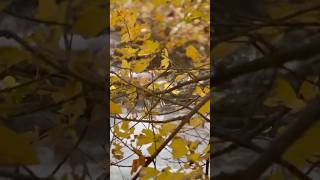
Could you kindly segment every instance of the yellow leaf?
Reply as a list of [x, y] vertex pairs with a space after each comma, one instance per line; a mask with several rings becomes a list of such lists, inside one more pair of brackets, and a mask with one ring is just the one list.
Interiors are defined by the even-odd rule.
[[207, 101], [199, 110], [198, 112], [202, 114], [205, 114], [210, 113], [210, 101]]
[[169, 65], [170, 61], [168, 58], [165, 58], [161, 60], [161, 68], [163, 69], [167, 69]]
[[141, 145], [152, 143], [154, 140], [154, 135], [152, 130], [148, 129], [143, 129], [142, 132], [144, 134], [140, 134], [137, 139], [137, 146], [143, 146]]
[[[136, 39], [140, 34], [143, 27], [144, 29], [144, 25], [140, 24], [138, 24], [128, 29], [125, 28], [121, 29], [121, 42], [124, 43], [136, 40]], [[129, 34], [128, 32], [129, 30]]]
[[155, 14], [155, 18], [154, 16], [155, 20], [156, 20], [160, 22], [160, 23], [163, 22], [164, 18], [159, 12], [156, 12]]
[[160, 131], [160, 135], [165, 136], [171, 133], [177, 126], [178, 125], [172, 122], [170, 123], [166, 123], [162, 125], [159, 131]]
[[122, 150], [122, 146], [121, 145], [117, 143], [113, 143], [114, 147], [113, 145], [114, 148], [112, 149], [112, 153], [115, 158], [119, 160], [123, 159], [124, 152], [123, 154]]
[[207, 147], [202, 151], [202, 153], [206, 153], [210, 152], [210, 145], [205, 146]]
[[319, 96], [319, 90], [317, 86], [311, 83], [312, 82], [316, 83], [318, 79], [318, 77], [308, 77], [307, 79], [310, 81], [304, 81], [301, 86], [299, 91], [299, 95], [300, 94], [302, 95], [304, 99], [308, 101], [314, 99], [318, 94]]
[[121, 114], [122, 112], [122, 110], [121, 105], [119, 105], [111, 101], [110, 102], [110, 113], [113, 114]]
[[275, 106], [283, 105], [287, 107], [293, 109], [291, 110], [295, 111], [299, 110], [305, 106], [305, 105], [304, 101], [298, 98], [293, 88], [292, 88], [290, 83], [286, 80], [282, 78], [277, 78], [273, 91], [272, 90], [273, 95], [265, 100], [264, 105], [272, 107], [277, 107]]
[[198, 162], [200, 159], [200, 154], [196, 153], [192, 153], [194, 154], [188, 155], [187, 156], [188, 161], [194, 162]]
[[118, 48], [114, 50], [122, 54], [122, 57], [126, 59], [136, 56], [136, 51], [137, 53], [138, 49], [134, 49], [130, 47], [126, 47], [128, 48]]
[[299, 167], [302, 167], [308, 164], [306, 161], [307, 159], [311, 160], [313, 156], [320, 152], [320, 141], [318, 141], [318, 140], [320, 136], [320, 123], [317, 123], [312, 127], [300, 138], [292, 145], [288, 148], [286, 152], [284, 153], [283, 158], [289, 161], [295, 165]]
[[101, 22], [106, 22], [105, 17], [106, 19], [106, 13], [107, 13], [104, 8], [102, 8], [94, 6], [85, 6], [85, 8], [81, 13], [79, 17], [75, 22], [73, 27], [75, 32], [80, 34], [84, 37], [91, 37], [96, 35], [106, 29], [107, 25], [107, 23], [103, 23]]
[[26, 139], [24, 139], [21, 135], [17, 134], [13, 131], [3, 126], [0, 126], [0, 166], [15, 165], [26, 165], [37, 164], [39, 163], [36, 154], [35, 150], [33, 148]]
[[35, 16], [38, 19], [50, 21], [62, 22], [64, 21], [64, 17], [65, 11], [66, 3], [61, 3], [61, 6], [59, 6], [56, 2], [56, 0], [39, 0], [39, 3], [37, 12]]
[[78, 81], [70, 81], [72, 82], [67, 82], [64, 87], [61, 88], [57, 91], [52, 93], [51, 96], [54, 101], [57, 102], [61, 101], [76, 95], [77, 94], [79, 94], [82, 90], [82, 84]]
[[170, 179], [175, 180], [180, 180], [189, 179], [185, 177], [184, 174], [180, 173], [178, 173], [170, 172], [170, 169], [167, 168], [163, 170], [162, 171], [156, 178], [156, 180], [169, 180], [167, 179], [172, 180]]
[[170, 147], [171, 147], [173, 151], [172, 154], [173, 158], [180, 158], [186, 155], [188, 150], [187, 148], [187, 144], [186, 140], [185, 140], [181, 138], [175, 138], [174, 140], [173, 138], [171, 145], [170, 143]]
[[149, 180], [150, 178], [154, 178], [159, 172], [157, 169], [150, 167], [144, 167], [142, 170], [140, 175], [141, 179], [142, 180]]
[[190, 17], [191, 19], [195, 19], [200, 17], [204, 14], [203, 13], [197, 10], [193, 9], [191, 12], [191, 16]]
[[199, 127], [203, 127], [204, 125], [204, 120], [201, 118], [192, 118], [190, 121], [190, 125], [195, 128]]
[[121, 60], [121, 68], [130, 69], [131, 67], [131, 63], [126, 60]]
[[177, 81], [179, 81], [185, 78], [187, 76], [183, 74], [182, 75], [178, 75], [175, 79]]
[[[121, 127], [121, 128], [120, 130], [119, 125], [115, 125], [117, 126], [114, 126], [114, 134], [120, 138], [122, 138], [129, 139], [134, 132], [135, 129], [132, 127], [129, 129], [125, 127]], [[126, 126], [125, 124], [124, 126]], [[123, 129], [124, 128], [126, 129]]]
[[160, 147], [163, 142], [163, 139], [159, 138], [156, 138], [154, 142], [152, 142], [152, 143], [147, 149], [147, 150], [150, 155], [154, 154], [156, 150]]
[[293, 109], [294, 110], [298, 110], [304, 107], [305, 105], [305, 103], [300, 99], [298, 99], [294, 90], [289, 82], [282, 78], [279, 78], [276, 80], [275, 91], [281, 100], [285, 105], [286, 106]]
[[186, 56], [191, 58], [193, 61], [197, 62], [201, 56], [196, 48], [191, 45], [189, 45], [186, 49]]
[[122, 122], [121, 130], [122, 129], [125, 131], [129, 130], [129, 121], [126, 121]]
[[159, 46], [159, 43], [155, 41], [149, 40], [145, 41], [140, 47], [141, 50], [139, 52], [139, 56], [141, 56], [148, 55], [154, 53], [158, 50]]
[[197, 86], [194, 91], [193, 94], [196, 95], [197, 95], [201, 97], [205, 96], [206, 92], [205, 94], [204, 90], [202, 90], [202, 88], [198, 86]]
[[152, 59], [153, 58], [145, 58], [147, 59], [142, 59], [135, 62], [133, 64], [134, 67], [132, 69], [133, 72], [138, 73], [142, 72], [148, 67], [150, 62]]
[[12, 76], [6, 76], [2, 81], [2, 82], [5, 86], [7, 88], [15, 86], [17, 83], [16, 84], [16, 79]]
[[215, 48], [214, 46], [213, 53], [212, 51], [213, 58], [218, 59], [220, 59], [232, 53], [239, 48], [240, 44], [238, 43], [229, 43], [225, 42], [227, 43], [222, 43], [218, 45]]
[[12, 47], [0, 47], [0, 73], [3, 67], [3, 70], [12, 66], [22, 61], [32, 59], [32, 56], [30, 52], [25, 50]]

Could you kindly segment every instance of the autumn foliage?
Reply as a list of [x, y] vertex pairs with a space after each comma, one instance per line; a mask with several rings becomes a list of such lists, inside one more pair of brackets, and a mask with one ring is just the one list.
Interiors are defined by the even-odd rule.
[[111, 33], [117, 40], [116, 44], [111, 49], [110, 85], [111, 95], [110, 107], [111, 117], [111, 133], [112, 151], [111, 166], [123, 167], [123, 162], [130, 165], [133, 180], [138, 177], [142, 179], [154, 178], [161, 179], [176, 178], [174, 179], [208, 178], [209, 156], [209, 114], [210, 110], [209, 91], [209, 72], [210, 68], [209, 45], [209, 24], [210, 6], [209, 1], [164, 1], [160, 0], [148, 1], [113, 1], [111, 5]]

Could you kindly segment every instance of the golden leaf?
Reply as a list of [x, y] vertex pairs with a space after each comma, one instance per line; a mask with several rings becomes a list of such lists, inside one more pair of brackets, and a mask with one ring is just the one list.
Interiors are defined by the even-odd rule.
[[0, 47], [0, 73], [2, 68], [5, 69], [10, 67], [22, 61], [27, 60], [31, 60], [32, 58], [32, 54], [28, 51], [25, 50], [12, 47]]
[[130, 47], [125, 47], [127, 48], [118, 48], [114, 50], [122, 54], [122, 57], [126, 59], [136, 56], [136, 51], [137, 53], [138, 49], [134, 49]]
[[197, 62], [201, 56], [197, 49], [193, 46], [191, 45], [189, 45], [186, 49], [186, 56], [191, 58], [193, 61]]
[[137, 139], [137, 146], [143, 146], [141, 145], [152, 143], [154, 140], [154, 135], [152, 130], [148, 129], [143, 129], [142, 132], [144, 134], [140, 134]]
[[159, 46], [159, 43], [155, 41], [149, 40], [148, 40], [144, 42], [140, 47], [141, 50], [139, 51], [138, 55], [141, 56], [148, 55], [154, 53], [158, 50]]
[[113, 156], [117, 159], [119, 160], [123, 159], [124, 152], [123, 154], [122, 150], [122, 146], [120, 144], [116, 143], [112, 144], [114, 145], [114, 147], [111, 152], [112, 152]]
[[141, 180], [150, 180], [148, 179], [152, 178], [156, 177], [159, 172], [157, 169], [150, 167], [144, 167], [141, 172], [141, 176], [140, 174]]
[[105, 9], [101, 8], [97, 6], [85, 6], [84, 10], [81, 13], [79, 17], [75, 22], [73, 28], [75, 32], [80, 34], [84, 37], [91, 37], [96, 35], [106, 29], [107, 25], [107, 23], [100, 23], [105, 21], [106, 15]]
[[133, 72], [138, 73], [142, 72], [148, 67], [150, 62], [152, 59], [153, 58], [145, 58], [147, 59], [142, 59], [135, 62], [133, 64], [134, 67], [132, 69]]
[[306, 160], [308, 159], [311, 160], [313, 156], [320, 152], [320, 141], [316, 140], [319, 139], [320, 135], [320, 123], [317, 123], [312, 127], [301, 137], [292, 145], [288, 148], [286, 152], [284, 153], [283, 158], [289, 161], [295, 165], [299, 167], [302, 167], [308, 164]]
[[62, 3], [61, 4], [60, 6], [57, 4], [55, 0], [40, 0], [39, 3], [38, 9], [35, 15], [36, 18], [38, 19], [50, 21], [63, 22], [64, 20], [65, 9], [67, 4], [66, 2]]
[[111, 101], [110, 102], [110, 113], [113, 114], [121, 114], [122, 112], [122, 110], [121, 105], [119, 105]]
[[165, 136], [171, 133], [177, 126], [177, 124], [172, 122], [170, 123], [164, 123], [163, 126], [162, 124], [160, 129], [159, 132], [160, 130], [160, 135]]
[[266, 106], [270, 106], [272, 107], [277, 106], [283, 104], [287, 107], [293, 109], [291, 110], [296, 111], [304, 107], [305, 105], [304, 101], [298, 98], [295, 92], [290, 83], [286, 80], [282, 78], [277, 78], [274, 89], [273, 91], [274, 95], [273, 97], [269, 97], [264, 103]]
[[16, 79], [12, 76], [6, 76], [2, 81], [2, 82], [5, 86], [7, 88], [15, 86], [17, 84]]
[[0, 126], [0, 164], [1, 166], [14, 165], [25, 165], [38, 164], [39, 162], [37, 158], [35, 150], [33, 148], [27, 140], [20, 135], [9, 129], [3, 126]]
[[201, 117], [197, 118], [193, 118], [191, 119], [189, 124], [193, 127], [195, 128], [199, 127], [203, 127], [204, 126], [204, 122], [203, 118], [199, 118]]
[[172, 149], [173, 150], [172, 153], [173, 158], [180, 158], [186, 155], [188, 150], [187, 148], [187, 144], [186, 140], [185, 140], [181, 138], [174, 138], [171, 143], [170, 146]]
[[154, 142], [152, 142], [152, 143], [147, 149], [147, 150], [150, 155], [154, 154], [156, 150], [160, 147], [163, 142], [163, 139], [159, 138], [156, 138]]
[[210, 101], [207, 101], [199, 110], [198, 112], [202, 114], [205, 114], [210, 113]]
[[314, 99], [318, 94], [319, 96], [319, 91], [318, 87], [314, 84], [310, 83], [312, 82], [316, 82], [315, 83], [318, 81], [318, 77], [310, 77], [306, 78], [310, 81], [307, 81], [307, 80], [303, 82], [300, 88], [299, 93], [300, 94], [302, 95], [304, 99], [308, 101]]
[[218, 45], [215, 47], [214, 48], [212, 53], [213, 57], [213, 58], [218, 59], [220, 59], [232, 53], [236, 50], [238, 49], [241, 44], [237, 43], [229, 43], [225, 42], [227, 43], [222, 43]]

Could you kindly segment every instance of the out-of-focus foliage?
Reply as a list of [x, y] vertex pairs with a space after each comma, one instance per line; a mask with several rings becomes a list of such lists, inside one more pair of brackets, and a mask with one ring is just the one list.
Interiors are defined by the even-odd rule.
[[[1, 18], [0, 37], [0, 148], [0, 167], [18, 167], [37, 164], [41, 167], [43, 160], [42, 154], [38, 155], [38, 147], [49, 147], [52, 152], [56, 153], [55, 160], [68, 165], [74, 170], [75, 166], [71, 162], [82, 162], [74, 157], [73, 152], [78, 150], [78, 146], [88, 131], [91, 131], [93, 127], [105, 124], [106, 115], [101, 115], [100, 109], [106, 108], [107, 102], [105, 92], [105, 85], [104, 81], [107, 74], [107, 26], [108, 2], [99, 0], [33, 0], [28, 1], [10, 0], [0, 2]], [[92, 47], [86, 47], [86, 40], [96, 41], [103, 37], [103, 45], [96, 44]], [[61, 166], [57, 164], [57, 168], [50, 176], [54, 176]], [[61, 156], [68, 156], [62, 162]], [[20, 176], [18, 172], [12, 176]], [[53, 171], [55, 168], [44, 171]], [[115, 113], [120, 111], [116, 108]], [[84, 176], [89, 175], [84, 172]], [[71, 176], [76, 177], [75, 173]]]
[[[212, 179], [224, 179], [222, 171], [244, 171], [235, 176], [240, 179], [242, 173], [244, 179], [256, 179], [252, 175], [256, 173], [254, 166], [246, 168], [249, 161], [258, 167], [262, 164], [258, 159], [269, 152], [261, 153], [251, 145], [256, 145], [262, 149], [271, 151], [293, 139], [293, 143], [287, 146], [280, 156], [281, 160], [286, 161], [287, 164], [277, 162], [277, 155], [273, 154], [265, 158], [271, 161], [258, 176], [264, 178], [270, 175], [269, 179], [292, 179], [296, 177], [300, 179], [319, 178], [319, 172], [317, 168], [319, 163], [319, 144], [317, 140], [319, 136], [319, 123], [317, 122], [298, 138], [292, 133], [282, 142], [274, 143], [277, 139], [294, 129], [294, 125], [298, 120], [311, 119], [304, 112], [305, 108], [311, 108], [310, 104], [319, 99], [319, 53], [310, 53], [309, 43], [319, 44], [320, 1], [314, 0], [308, 1], [304, 0], [298, 1], [293, 0], [283, 1], [263, 0], [259, 1], [249, 0], [238, 1], [234, 0], [216, 0], [214, 4], [212, 25], [213, 33], [213, 41], [211, 55], [216, 64], [216, 75], [213, 79], [215, 127], [218, 133], [213, 133], [212, 143], [217, 145], [212, 151], [214, 158], [219, 165], [213, 167], [217, 174]], [[257, 154], [257, 158], [250, 158], [252, 154]], [[299, 49], [301, 55], [294, 50]], [[289, 166], [296, 168], [294, 172]], [[244, 143], [240, 146], [239, 139]], [[245, 147], [245, 150], [237, 147]], [[228, 162], [224, 167], [224, 162]], [[233, 145], [229, 146], [230, 141]]]

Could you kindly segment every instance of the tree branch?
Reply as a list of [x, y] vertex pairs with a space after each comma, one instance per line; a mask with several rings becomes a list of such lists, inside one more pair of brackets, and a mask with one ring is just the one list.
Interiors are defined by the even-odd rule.
[[320, 98], [317, 98], [310, 103], [301, 111], [296, 115], [296, 121], [288, 126], [287, 130], [274, 140], [270, 144], [269, 146], [261, 156], [244, 171], [239, 171], [235, 173], [231, 174], [225, 174], [219, 175], [214, 179], [220, 180], [235, 179], [233, 178], [242, 179], [250, 179], [254, 180], [259, 178], [262, 173], [275, 161], [279, 160], [281, 156], [292, 144], [317, 122], [320, 116], [320, 112], [318, 108], [320, 105]]
[[279, 67], [285, 63], [295, 60], [299, 60], [300, 61], [305, 60], [309, 57], [315, 55], [320, 54], [320, 39], [318, 38], [311, 42], [293, 48], [275, 52], [271, 54], [261, 58], [259, 58], [253, 61], [234, 66], [226, 70], [222, 70], [223, 68], [221, 65], [217, 64], [217, 70], [216, 74], [213, 78], [214, 85], [216, 86], [225, 82], [241, 76], [247, 74], [259, 71], [259, 70], [266, 69], [274, 67]]

